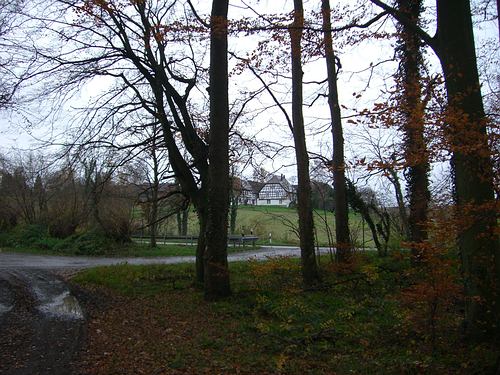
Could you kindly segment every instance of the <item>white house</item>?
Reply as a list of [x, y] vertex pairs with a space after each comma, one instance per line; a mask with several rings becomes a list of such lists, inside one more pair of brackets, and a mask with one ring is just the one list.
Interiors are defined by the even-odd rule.
[[296, 201], [296, 188], [287, 181], [284, 175], [278, 176], [274, 175], [270, 175], [265, 182], [248, 181], [244, 180], [241, 181], [241, 190], [239, 193], [239, 203], [243, 205], [256, 205], [260, 206], [271, 205], [276, 205], [288, 207], [291, 203]]

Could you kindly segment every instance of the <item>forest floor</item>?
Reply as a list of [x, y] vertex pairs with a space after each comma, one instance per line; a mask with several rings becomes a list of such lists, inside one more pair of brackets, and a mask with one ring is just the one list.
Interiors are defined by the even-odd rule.
[[[461, 335], [462, 303], [454, 288], [440, 288], [440, 294], [424, 292], [430, 289], [420, 276], [411, 273], [408, 260], [401, 255], [382, 259], [369, 254], [359, 254], [357, 261], [347, 269], [340, 269], [322, 259], [323, 284], [305, 291], [301, 286], [300, 263], [297, 259], [278, 257], [264, 261], [250, 260], [230, 264], [233, 296], [218, 302], [204, 302], [202, 291], [193, 284], [193, 264], [113, 265], [55, 275], [43, 270], [0, 270], [0, 304], [4, 312], [0, 317], [0, 373], [17, 375], [32, 374], [267, 374], [496, 374], [500, 352], [496, 343], [465, 344]], [[67, 310], [75, 315], [69, 320], [59, 308], [52, 311], [60, 295], [67, 296], [66, 289], [75, 297], [82, 309]], [[429, 309], [429, 300], [437, 309]]]
[[79, 367], [82, 374], [360, 374], [496, 374], [500, 352], [495, 344], [465, 344], [461, 332], [461, 303], [459, 298], [448, 299], [443, 295], [435, 301], [437, 308], [432, 316], [426, 295], [411, 294], [416, 281], [408, 271], [408, 263], [401, 259], [380, 259], [364, 254], [352, 270], [338, 270], [326, 264], [323, 270], [324, 284], [306, 291], [301, 287], [299, 261], [288, 258], [275, 258], [264, 262], [250, 261], [231, 264], [233, 297], [211, 304], [204, 301], [202, 292], [192, 284], [193, 265], [118, 266], [89, 269], [73, 278], [71, 282], [87, 313], [87, 342], [80, 358]]

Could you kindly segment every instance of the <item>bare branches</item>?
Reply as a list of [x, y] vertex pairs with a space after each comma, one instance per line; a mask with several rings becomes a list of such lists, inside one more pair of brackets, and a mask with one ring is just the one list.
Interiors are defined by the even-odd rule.
[[402, 24], [417, 33], [422, 40], [434, 50], [437, 50], [439, 47], [438, 41], [436, 37], [432, 37], [421, 28], [415, 25], [415, 23], [411, 22], [405, 14], [397, 9], [388, 5], [384, 2], [380, 0], [369, 0], [373, 3], [383, 9], [386, 14], [389, 14], [398, 20]]

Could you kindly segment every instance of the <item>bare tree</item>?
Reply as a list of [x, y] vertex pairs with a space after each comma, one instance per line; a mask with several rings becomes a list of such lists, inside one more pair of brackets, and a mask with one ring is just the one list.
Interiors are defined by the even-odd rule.
[[298, 205], [299, 225], [301, 256], [303, 281], [306, 286], [310, 286], [316, 283], [320, 280], [316, 259], [314, 245], [314, 229], [313, 214], [311, 198], [311, 185], [309, 173], [309, 157], [307, 151], [302, 105], [303, 107], [302, 84], [303, 80], [302, 63], [301, 41], [304, 23], [304, 14], [302, 0], [294, 0], [294, 19], [290, 29], [292, 76], [292, 125], [296, 159], [297, 163], [298, 187], [297, 197]]
[[331, 167], [333, 171], [335, 196], [335, 221], [336, 243], [336, 257], [338, 261], [343, 262], [349, 261], [351, 250], [351, 245], [349, 229], [347, 196], [345, 172], [344, 147], [344, 143], [340, 105], [338, 96], [337, 79], [339, 64], [334, 52], [331, 29], [331, 12], [329, 0], [322, 0], [321, 6], [323, 21], [325, 55], [327, 68], [328, 90], [328, 101], [332, 125], [333, 147], [333, 156]]

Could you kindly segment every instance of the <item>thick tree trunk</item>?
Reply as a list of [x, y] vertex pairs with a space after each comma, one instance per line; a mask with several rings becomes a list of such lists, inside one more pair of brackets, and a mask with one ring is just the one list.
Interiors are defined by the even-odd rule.
[[341, 119], [341, 112], [339, 103], [337, 83], [337, 68], [335, 64], [336, 58], [333, 47], [331, 28], [331, 12], [329, 0], [322, 0], [322, 10], [326, 61], [329, 92], [328, 93], [328, 101], [332, 125], [333, 147], [333, 158], [331, 166], [333, 170], [334, 184], [336, 246], [336, 259], [340, 262], [345, 262], [349, 261], [352, 252], [352, 248], [350, 239], [345, 172], [344, 147], [343, 129]]
[[229, 175], [229, 117], [228, 84], [227, 37], [227, 22], [228, 0], [213, 0], [212, 4], [210, 38], [210, 86], [209, 90], [210, 104], [209, 183], [208, 201], [207, 246], [205, 256], [205, 297], [208, 301], [227, 296], [231, 294], [227, 258], [227, 242], [229, 195], [230, 184]]
[[201, 181], [201, 187], [199, 187], [193, 177], [193, 175], [178, 149], [171, 131], [169, 128], [170, 124], [165, 114], [160, 112], [161, 116], [163, 131], [163, 138], [169, 154], [169, 159], [174, 172], [183, 192], [190, 198], [197, 212], [199, 220], [199, 236], [196, 253], [196, 281], [202, 286], [204, 282], [204, 257], [206, 246], [206, 239], [207, 208], [207, 179], [208, 173], [206, 164], [199, 163], [198, 168]]
[[207, 211], [206, 204], [199, 204], [195, 205], [197, 212], [199, 224], [199, 234], [197, 243], [196, 254], [195, 269], [196, 267], [196, 280], [199, 285], [203, 285], [205, 272], [204, 271], [204, 258], [207, 244], [206, 243], [207, 219]]
[[302, 90], [302, 82], [301, 43], [303, 24], [303, 9], [302, 0], [294, 0], [294, 21], [290, 29], [291, 45], [292, 79], [292, 112], [293, 134], [297, 164], [298, 186], [298, 192], [297, 196], [298, 204], [299, 228], [303, 281], [306, 286], [311, 286], [320, 280], [316, 261], [314, 243], [314, 228], [311, 198], [311, 186], [309, 172], [309, 159], [307, 151], [302, 108], [303, 103]]
[[[408, 170], [407, 177], [410, 215], [408, 219], [409, 237], [410, 242], [421, 243], [428, 238], [426, 227], [428, 209], [430, 198], [428, 175], [430, 167], [426, 142], [424, 138], [424, 108], [421, 97], [421, 76], [420, 71], [422, 63], [421, 44], [420, 38], [413, 31], [409, 25], [400, 24], [400, 43], [398, 50], [401, 62], [399, 75], [401, 80], [401, 97], [400, 106], [403, 116], [403, 123], [401, 127], [404, 133], [405, 141], [405, 160]], [[398, 8], [409, 20], [415, 27], [419, 25], [419, 21], [422, 10], [422, 0], [398, 0]], [[412, 251], [415, 258], [419, 257], [418, 247], [414, 247]]]
[[453, 154], [452, 158], [457, 206], [457, 220], [464, 222], [459, 227], [459, 248], [461, 253], [465, 280], [467, 332], [472, 337], [480, 337], [490, 335], [492, 330], [498, 333], [500, 320], [499, 285], [499, 255], [498, 235], [494, 233], [497, 226], [493, 184], [493, 171], [487, 139], [486, 120], [480, 89], [469, 0], [438, 0], [437, 5], [438, 25], [437, 42], [434, 48], [440, 60], [444, 74], [448, 100], [448, 125], [447, 133]]
[[469, 337], [480, 338], [490, 336], [493, 331], [499, 336], [500, 306], [499, 300], [500, 278], [500, 247], [498, 242], [497, 223], [494, 195], [493, 174], [491, 155], [488, 143], [485, 115], [481, 93], [475, 50], [470, 4], [469, 0], [437, 0], [437, 34], [432, 38], [421, 29], [412, 27], [408, 19], [380, 0], [370, 0], [389, 12], [400, 22], [409, 26], [433, 49], [440, 61], [443, 70], [448, 100], [448, 115], [446, 133], [452, 154], [457, 214], [456, 218], [459, 223], [458, 243], [462, 260], [466, 298], [466, 327]]

